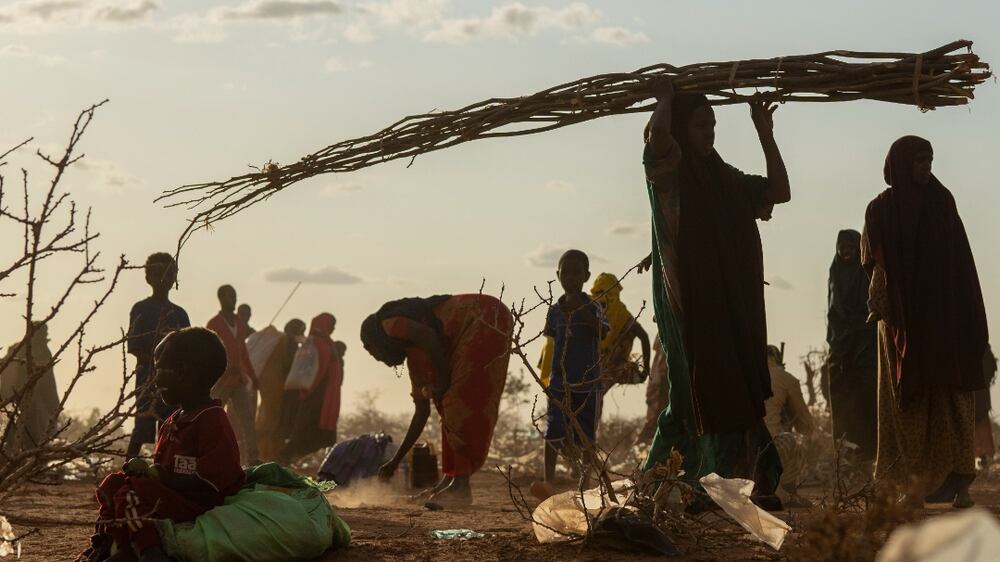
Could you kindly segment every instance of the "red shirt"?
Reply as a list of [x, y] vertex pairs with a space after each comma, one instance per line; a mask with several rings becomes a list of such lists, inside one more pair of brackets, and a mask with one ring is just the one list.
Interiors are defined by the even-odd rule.
[[194, 475], [211, 486], [217, 492], [208, 498], [191, 498], [196, 501], [213, 505], [221, 505], [224, 498], [239, 491], [245, 481], [245, 474], [240, 464], [239, 448], [232, 427], [220, 400], [213, 400], [208, 406], [189, 412], [178, 410], [171, 415], [160, 428], [154, 453], [154, 463], [176, 474]]
[[250, 359], [246, 343], [248, 332], [247, 325], [239, 317], [235, 317], [235, 326], [230, 326], [220, 312], [208, 322], [206, 327], [217, 334], [225, 347], [227, 356], [227, 368], [225, 372], [216, 384], [217, 387], [228, 388], [236, 387], [249, 381], [256, 381], [256, 375]]

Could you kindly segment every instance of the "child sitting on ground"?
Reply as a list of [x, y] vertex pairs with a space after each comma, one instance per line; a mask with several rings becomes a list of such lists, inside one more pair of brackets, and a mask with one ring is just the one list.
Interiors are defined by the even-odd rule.
[[[126, 462], [121, 471], [107, 476], [96, 490], [100, 507], [97, 533], [92, 539], [92, 546], [77, 559], [82, 562], [139, 560], [147, 562], [169, 560], [162, 548], [154, 519], [169, 519], [175, 522], [190, 521], [213, 508], [223, 504], [224, 498], [239, 491], [245, 480], [235, 435], [220, 401], [211, 398], [210, 390], [226, 369], [226, 351], [216, 334], [204, 328], [187, 328], [169, 333], [156, 348], [153, 356], [155, 384], [163, 402], [180, 408], [165, 421], [158, 433], [152, 467], [136, 457]], [[110, 557], [112, 542], [118, 550]]]
[[582, 475], [585, 486], [588, 479], [588, 468], [593, 462], [592, 447], [596, 445], [595, 439], [602, 394], [599, 361], [599, 342], [608, 332], [609, 326], [601, 306], [584, 293], [583, 286], [590, 279], [589, 260], [586, 254], [578, 250], [568, 250], [559, 260], [557, 276], [565, 294], [549, 309], [544, 333], [555, 341], [550, 380], [546, 393], [548, 398], [546, 440], [544, 455], [544, 482], [535, 482], [530, 489], [542, 500], [553, 494], [557, 456], [559, 452], [567, 453], [567, 441], [583, 451], [584, 471]]

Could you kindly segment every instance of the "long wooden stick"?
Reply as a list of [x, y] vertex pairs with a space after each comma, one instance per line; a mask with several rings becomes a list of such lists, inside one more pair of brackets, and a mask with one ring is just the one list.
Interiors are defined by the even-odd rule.
[[300, 281], [296, 283], [296, 284], [282, 304], [275, 313], [268, 325], [273, 325], [274, 322], [284, 309], [290, 301], [291, 299], [303, 283]]
[[353, 171], [395, 159], [414, 159], [420, 155], [479, 139], [516, 136], [543, 132], [607, 116], [650, 111], [655, 104], [650, 83], [664, 76], [671, 77], [677, 92], [707, 94], [713, 104], [722, 105], [757, 100], [781, 102], [835, 102], [865, 99], [916, 106], [922, 110], [967, 104], [974, 96], [974, 88], [991, 76], [990, 67], [971, 51], [972, 41], [960, 40], [924, 53], [885, 53], [838, 51], [764, 59], [701, 63], [678, 67], [663, 63], [627, 73], [597, 75], [557, 86], [523, 97], [489, 99], [455, 110], [406, 117], [374, 134], [333, 144], [284, 167], [270, 162], [252, 172], [221, 181], [191, 184], [168, 190], [157, 199], [169, 207], [182, 206], [197, 211], [180, 238], [180, 247], [192, 233], [233, 215], [302, 180], [321, 174]]

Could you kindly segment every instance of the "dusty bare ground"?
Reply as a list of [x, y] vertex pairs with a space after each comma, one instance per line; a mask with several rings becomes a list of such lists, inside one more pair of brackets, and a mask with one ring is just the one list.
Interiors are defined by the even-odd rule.
[[[467, 510], [431, 512], [381, 494], [344, 490], [331, 493], [331, 499], [353, 530], [353, 543], [348, 549], [329, 552], [319, 560], [371, 561], [378, 560], [430, 561], [451, 560], [521, 560], [544, 561], [567, 560], [599, 561], [652, 560], [656, 557], [605, 545], [584, 547], [577, 545], [544, 546], [537, 543], [528, 524], [515, 511], [508, 495], [506, 482], [496, 473], [484, 472], [474, 478], [476, 497], [475, 506]], [[37, 527], [38, 533], [24, 540], [22, 561], [70, 560], [84, 547], [91, 532], [96, 507], [92, 484], [66, 483], [58, 486], [31, 486], [0, 508], [20, 533]], [[737, 540], [723, 550], [687, 552], [686, 560], [789, 560], [784, 551], [780, 554], [746, 540]], [[974, 499], [1000, 517], [1000, 479], [980, 479], [973, 486]], [[486, 534], [485, 538], [461, 542], [430, 538], [430, 530], [467, 527]], [[792, 515], [793, 528], [799, 527], [811, 516], [807, 510], [796, 510]], [[925, 510], [920, 516], [925, 517], [950, 512], [944, 508]], [[786, 544], [795, 545], [794, 532]]]

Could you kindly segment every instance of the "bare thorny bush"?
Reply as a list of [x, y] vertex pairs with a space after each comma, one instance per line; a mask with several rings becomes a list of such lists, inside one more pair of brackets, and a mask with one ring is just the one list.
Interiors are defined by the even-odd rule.
[[[101, 253], [91, 248], [100, 235], [91, 231], [89, 210], [83, 217], [63, 185], [68, 169], [84, 157], [78, 150], [82, 138], [103, 101], [79, 113], [68, 141], [58, 154], [34, 153], [52, 174], [45, 189], [32, 188], [27, 169], [22, 168], [16, 178], [23, 190], [23, 205], [11, 205], [11, 179], [0, 172], [0, 224], [23, 229], [23, 246], [0, 271], [0, 298], [23, 300], [23, 338], [9, 347], [0, 362], [0, 372], [10, 377], [13, 370], [21, 370], [22, 378], [9, 395], [0, 398], [0, 503], [31, 479], [84, 462], [93, 468], [123, 454], [118, 445], [124, 423], [135, 415], [135, 407], [126, 405], [136, 393], [127, 391], [132, 376], [125, 367], [125, 334], [104, 343], [91, 343], [87, 330], [115, 291], [124, 272], [131, 267], [122, 255], [110, 270], [100, 266]], [[83, 379], [97, 370], [97, 357], [110, 353], [121, 353], [122, 379], [114, 405], [104, 413], [93, 414], [86, 424], [78, 424], [65, 415], [66, 403]], [[18, 431], [43, 377], [50, 376], [54, 366], [71, 373], [45, 431], [26, 440]], [[77, 259], [80, 265], [67, 276], [54, 296], [41, 295], [42, 278], [48, 288], [52, 280], [42, 270]], [[88, 287], [95, 287], [98, 296], [79, 315], [67, 321], [68, 304]], [[47, 350], [39, 348], [39, 334], [48, 332], [58, 318], [60, 326], [70, 325], [66, 332], [52, 338]], [[32, 144], [33, 137], [0, 154], [0, 166], [4, 166], [9, 155]]]

